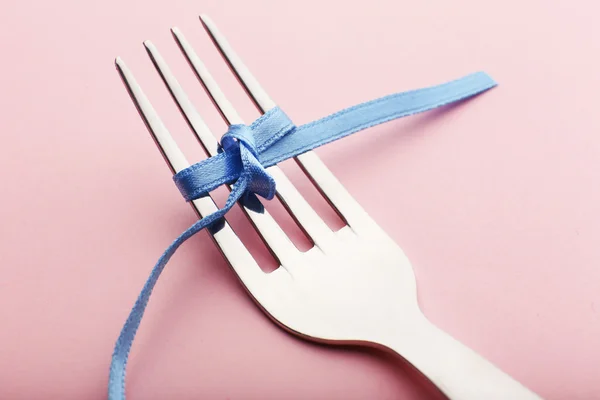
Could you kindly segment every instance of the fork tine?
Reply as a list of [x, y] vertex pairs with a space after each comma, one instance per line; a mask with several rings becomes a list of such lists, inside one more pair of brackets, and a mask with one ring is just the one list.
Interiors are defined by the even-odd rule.
[[[325, 251], [333, 244], [333, 233], [330, 229], [312, 208], [278, 167], [274, 166], [268, 169], [276, 182], [278, 196], [299, 225], [318, 247]], [[173, 33], [175, 38], [190, 64], [195, 71], [197, 76], [220, 111], [226, 123], [231, 124], [243, 123], [242, 119], [220, 89], [218, 85], [187, 41], [179, 29], [173, 28]]]
[[[118, 71], [134, 103], [169, 167], [175, 174], [190, 165], [147, 98], [131, 72], [122, 59], [118, 58], [114, 61]], [[223, 225], [219, 230], [212, 233], [213, 238], [234, 270], [254, 297], [260, 295], [265, 275], [252, 256], [225, 220]], [[191, 202], [193, 207], [200, 216], [206, 216], [218, 210], [217, 206], [210, 197], [204, 197]]]
[[[366, 225], [370, 225], [370, 218], [358, 203], [312, 150], [295, 158], [299, 165], [323, 195], [353, 230], [359, 230]], [[248, 69], [210, 18], [204, 14], [199, 17], [203, 25], [224, 58], [261, 113], [265, 112], [275, 107], [275, 103], [258, 82]]]
[[[242, 119], [237, 112], [231, 105], [223, 93], [219, 88], [216, 82], [205, 65], [200, 59], [179, 28], [173, 27], [171, 31], [177, 43], [187, 59], [189, 63], [217, 109], [220, 113], [225, 122], [229, 125], [243, 123]], [[211, 141], [217, 142], [216, 138], [212, 137]], [[229, 105], [227, 106], [219, 106], [221, 105]]]
[[[218, 143], [209, 129], [191, 102], [178, 82], [165, 61], [153, 43], [145, 40], [144, 45], [152, 61], [178, 106], [207, 153], [213, 156], [217, 154]], [[245, 207], [242, 207], [246, 214], [251, 220], [269, 249], [282, 265], [286, 267], [292, 263], [294, 258], [299, 252], [286, 234], [266, 210], [262, 213], [257, 212]]]
[[218, 143], [213, 140], [208, 140], [213, 138], [211, 131], [195, 108], [170, 70], [170, 69], [152, 42], [146, 39], [144, 45], [153, 63], [177, 104], [194, 133], [204, 145], [207, 152], [212, 155], [217, 154], [218, 148]]
[[[122, 59], [118, 58], [115, 61], [116, 66], [125, 84], [130, 95], [147, 127], [157, 144], [162, 154], [169, 166], [172, 172], [176, 173], [188, 167], [188, 162], [163, 123], [139, 85], [131, 72]], [[205, 213], [200, 214], [205, 215]]]
[[275, 102], [267, 94], [261, 87], [255, 77], [251, 74], [224, 36], [218, 29], [213, 21], [207, 15], [201, 14], [200, 19], [205, 29], [221, 53], [233, 72], [246, 90], [260, 112], [263, 113], [276, 106]]

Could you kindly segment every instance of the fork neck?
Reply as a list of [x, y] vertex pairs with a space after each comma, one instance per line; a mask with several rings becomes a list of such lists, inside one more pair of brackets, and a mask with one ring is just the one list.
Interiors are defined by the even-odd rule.
[[464, 345], [432, 324], [423, 314], [413, 316], [410, 324], [404, 323], [389, 335], [381, 344], [403, 358], [416, 368], [450, 399], [455, 400], [503, 400], [507, 399], [516, 400], [532, 400], [540, 398], [473, 350]]

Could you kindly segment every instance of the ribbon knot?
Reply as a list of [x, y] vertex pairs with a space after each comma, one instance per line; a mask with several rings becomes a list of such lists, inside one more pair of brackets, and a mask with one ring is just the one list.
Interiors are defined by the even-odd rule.
[[244, 195], [247, 197], [252, 193], [259, 195], [264, 198], [270, 200], [274, 197], [276, 191], [274, 179], [266, 170], [259, 160], [259, 152], [253, 135], [252, 128], [241, 124], [230, 126], [228, 131], [224, 134], [221, 140], [222, 147], [225, 152], [231, 152], [237, 150], [240, 156], [242, 171], [239, 179], [247, 186]]

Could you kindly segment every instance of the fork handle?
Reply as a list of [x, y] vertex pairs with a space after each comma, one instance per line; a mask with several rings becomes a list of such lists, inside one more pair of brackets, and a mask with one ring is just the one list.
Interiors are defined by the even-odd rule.
[[406, 332], [406, 326], [404, 322], [402, 331], [389, 340], [386, 346], [405, 359], [420, 371], [444, 394], [451, 400], [538, 400], [542, 398], [531, 391], [474, 351], [453, 338], [429, 322], [424, 316], [416, 317], [415, 323], [411, 325], [410, 332]]

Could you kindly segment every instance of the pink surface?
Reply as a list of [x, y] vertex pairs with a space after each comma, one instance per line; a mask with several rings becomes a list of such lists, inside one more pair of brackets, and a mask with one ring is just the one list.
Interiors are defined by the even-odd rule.
[[[115, 339], [149, 271], [165, 247], [196, 218], [172, 184], [169, 173], [134, 108], [112, 63], [116, 55], [124, 58], [187, 153], [197, 161], [202, 155], [141, 46], [142, 39], [153, 39], [213, 129], [221, 133], [226, 129], [178, 50], [167, 29], [178, 24], [243, 114], [249, 121], [257, 114], [211, 45], [196, 16], [208, 12], [274, 99], [299, 124], [354, 104], [397, 91], [440, 83], [482, 69], [499, 81], [499, 87], [461, 106], [386, 124], [317, 150], [321, 157], [379, 224], [401, 245], [415, 266], [422, 309], [434, 322], [548, 399], [600, 399], [600, 197], [599, 74], [600, 28], [597, 2], [587, 1], [571, 7], [560, 1], [451, 2], [345, 1], [153, 1], [3, 1], [0, 29], [3, 38], [0, 91], [2, 145], [0, 149], [0, 399], [104, 399], [109, 363]], [[399, 361], [376, 352], [323, 347], [300, 341], [277, 328], [249, 300], [204, 231], [188, 242], [171, 262], [154, 295], [134, 347], [128, 371], [128, 399], [428, 399], [427, 391]], [[274, 268], [238, 210], [230, 214], [235, 227], [268, 269]], [[317, 197], [293, 164], [283, 166], [312, 201]], [[329, 221], [333, 218], [322, 202], [315, 202]], [[394, 194], [394, 202], [383, 202], [382, 191]], [[293, 238], [306, 247], [296, 228]], [[276, 206], [277, 219], [286, 219]]]

